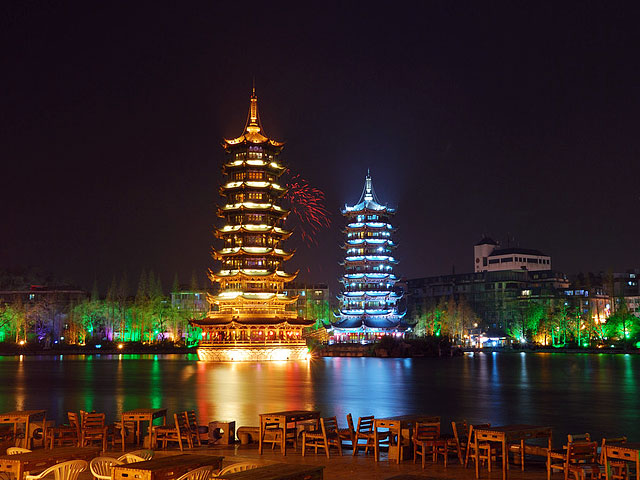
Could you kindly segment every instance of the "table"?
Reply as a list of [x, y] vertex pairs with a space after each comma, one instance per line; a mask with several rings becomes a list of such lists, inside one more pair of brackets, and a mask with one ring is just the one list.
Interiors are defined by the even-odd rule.
[[[398, 462], [403, 459], [401, 453], [404, 440], [409, 447], [411, 444], [412, 431], [414, 426], [417, 422], [434, 423], [440, 423], [440, 417], [432, 415], [412, 414], [406, 414], [408, 415], [403, 415], [374, 419], [374, 429], [377, 431], [379, 424], [386, 429], [385, 424], [389, 422], [399, 422], [399, 430], [397, 443], [398, 449]], [[378, 451], [377, 440], [374, 449], [376, 453], [376, 462], [378, 459]], [[389, 457], [391, 458], [391, 453], [392, 447], [390, 443]], [[403, 434], [406, 434], [406, 439], [403, 439]]]
[[265, 427], [268, 418], [269, 423], [277, 423], [279, 428], [281, 428], [283, 432], [283, 438], [281, 444], [281, 451], [283, 455], [286, 455], [286, 436], [287, 424], [300, 422], [312, 420], [319, 421], [320, 415], [320, 411], [294, 410], [290, 411], [285, 411], [260, 414], [259, 454], [263, 454], [263, 440], [265, 432]]
[[[507, 466], [508, 454], [507, 443], [520, 441], [521, 463], [521, 468], [524, 472], [525, 440], [537, 438], [546, 438], [548, 441], [548, 449], [551, 449], [552, 439], [552, 428], [547, 426], [539, 426], [531, 425], [518, 424], [484, 428], [479, 428], [475, 430], [475, 451], [478, 452], [478, 441], [500, 443], [502, 446], [502, 461], [503, 479], [507, 480]], [[479, 461], [476, 461], [476, 478], [479, 478]]]
[[22, 454], [0, 456], [0, 473], [13, 473], [15, 479], [22, 480], [23, 476], [26, 472], [41, 471], [58, 463], [71, 460], [82, 460], [89, 461], [100, 455], [101, 449], [98, 447], [87, 447], [83, 448], [75, 447], [62, 447], [54, 449], [44, 449]]
[[46, 445], [46, 410], [26, 410], [24, 411], [15, 411], [4, 413], [0, 415], [0, 423], [6, 423], [13, 424], [14, 430], [14, 440], [17, 434], [17, 428], [18, 424], [24, 424], [25, 426], [24, 443], [21, 444], [26, 448], [31, 448], [31, 439], [29, 436], [29, 426], [30, 422], [42, 419], [43, 441], [43, 445]]
[[134, 433], [137, 443], [140, 444], [142, 439], [141, 434], [141, 422], [149, 422], [149, 429], [148, 427], [149, 438], [151, 438], [153, 421], [158, 418], [162, 418], [162, 425], [166, 425], [167, 408], [151, 409], [139, 408], [122, 413], [122, 426], [124, 429], [124, 422], [136, 422], [136, 428]]
[[117, 465], [112, 468], [112, 480], [172, 480], [177, 478], [189, 471], [199, 467], [211, 465], [216, 469], [220, 468], [224, 457], [219, 456], [188, 454], [180, 454], [157, 458], [148, 461]]
[[297, 465], [281, 463], [277, 463], [259, 467], [257, 468], [240, 472], [226, 474], [219, 478], [230, 480], [322, 480], [324, 466], [304, 465]]
[[640, 480], [640, 442], [628, 442], [630, 443], [614, 444], [605, 444], [605, 455], [604, 459], [606, 474], [606, 480], [609, 480], [610, 476], [609, 459], [622, 460], [635, 463], [636, 480]]

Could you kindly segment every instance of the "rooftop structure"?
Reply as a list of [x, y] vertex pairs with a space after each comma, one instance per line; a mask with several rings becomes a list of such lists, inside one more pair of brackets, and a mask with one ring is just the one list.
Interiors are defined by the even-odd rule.
[[338, 298], [341, 302], [339, 320], [329, 328], [332, 342], [372, 342], [384, 335], [400, 335], [407, 328], [401, 321], [404, 315], [399, 313], [397, 303], [401, 296], [394, 287], [397, 280], [392, 268], [397, 262], [393, 256], [396, 246], [392, 239], [394, 229], [389, 221], [396, 211], [379, 202], [374, 191], [371, 177], [368, 172], [363, 191], [358, 204], [351, 206], [345, 205], [342, 214], [347, 220], [345, 246], [346, 254], [344, 262], [345, 272], [341, 280], [343, 287], [342, 295]]
[[285, 250], [284, 242], [292, 233], [284, 228], [284, 223], [289, 212], [279, 205], [279, 200], [287, 190], [277, 182], [285, 170], [279, 159], [284, 143], [269, 139], [265, 134], [259, 118], [255, 89], [250, 100], [250, 108], [243, 134], [236, 138], [225, 140], [223, 144], [227, 159], [223, 167], [225, 182], [220, 189], [220, 194], [226, 198], [226, 203], [218, 209], [218, 216], [224, 220], [224, 225], [215, 232], [216, 237], [222, 241], [222, 247], [213, 249], [213, 258], [221, 263], [220, 270], [209, 273], [210, 280], [219, 284], [219, 294], [207, 296], [211, 308], [204, 320], [192, 320], [192, 324], [202, 328], [203, 332], [198, 353], [200, 360], [280, 360], [305, 358], [308, 352], [302, 333], [303, 328], [314, 323], [298, 316], [295, 309], [297, 297], [284, 295], [284, 284], [296, 278], [296, 273], [286, 273], [283, 268], [284, 262], [293, 256], [293, 252]]
[[518, 247], [512, 248], [500, 248], [498, 243], [491, 238], [484, 236], [481, 241], [474, 245], [474, 272], [514, 270], [528, 270], [532, 271], [545, 270], [551, 270], [551, 257], [537, 250], [522, 248]]

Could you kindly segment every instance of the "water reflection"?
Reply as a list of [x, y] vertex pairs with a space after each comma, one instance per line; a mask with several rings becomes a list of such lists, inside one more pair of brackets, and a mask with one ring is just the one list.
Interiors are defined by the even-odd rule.
[[48, 416], [62, 422], [68, 409], [105, 411], [110, 421], [118, 420], [122, 411], [145, 407], [167, 407], [170, 413], [186, 409], [196, 409], [203, 420], [236, 420], [237, 425], [256, 425], [258, 413], [288, 409], [319, 409], [326, 415], [338, 415], [342, 423], [345, 414], [385, 416], [406, 413], [440, 414], [444, 423], [454, 420], [486, 421], [494, 424], [531, 423], [555, 426], [554, 437], [560, 443], [568, 432], [590, 432], [593, 436], [626, 434], [630, 439], [640, 439], [640, 412], [637, 399], [640, 391], [636, 377], [640, 374], [640, 357], [635, 355], [495, 354], [480, 353], [451, 359], [330, 358], [299, 362], [243, 363], [202, 363], [193, 356], [125, 355], [0, 358], [0, 411], [43, 408], [48, 410]]

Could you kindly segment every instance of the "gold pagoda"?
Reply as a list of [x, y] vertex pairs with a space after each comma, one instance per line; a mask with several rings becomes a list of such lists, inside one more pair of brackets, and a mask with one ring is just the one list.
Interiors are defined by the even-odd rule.
[[293, 360], [307, 358], [308, 352], [302, 330], [315, 322], [298, 317], [295, 307], [297, 296], [287, 296], [284, 291], [285, 283], [293, 280], [297, 274], [284, 273], [283, 265], [294, 253], [284, 249], [284, 242], [292, 233], [283, 227], [289, 212], [278, 204], [287, 190], [277, 182], [286, 169], [278, 159], [284, 144], [268, 138], [262, 128], [254, 89], [251, 96], [249, 113], [243, 134], [233, 139], [225, 139], [222, 145], [226, 154], [223, 172], [225, 179], [220, 191], [227, 203], [218, 209], [218, 216], [224, 220], [224, 225], [215, 231], [215, 235], [222, 243], [221, 248], [213, 249], [213, 258], [222, 264], [217, 274], [209, 270], [209, 279], [219, 284], [219, 294], [207, 296], [210, 308], [205, 319], [192, 320], [192, 324], [203, 329], [198, 351], [199, 360], [207, 361]]

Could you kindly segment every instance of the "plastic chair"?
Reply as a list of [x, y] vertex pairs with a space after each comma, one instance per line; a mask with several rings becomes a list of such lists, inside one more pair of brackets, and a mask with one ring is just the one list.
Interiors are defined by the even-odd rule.
[[254, 469], [259, 467], [261, 465], [250, 463], [237, 463], [228, 466], [222, 469], [216, 474], [214, 474], [214, 477], [218, 477], [227, 474], [240, 472]]
[[38, 480], [42, 479], [53, 472], [55, 480], [77, 480], [79, 474], [88, 468], [88, 463], [83, 460], [72, 460], [57, 464], [48, 468], [42, 472], [36, 475], [25, 475], [25, 480]]
[[112, 476], [112, 470], [113, 466], [123, 464], [123, 462], [117, 459], [110, 457], [102, 456], [104, 457], [97, 457], [91, 460], [89, 464], [90, 471], [97, 480], [111, 480]]
[[124, 464], [134, 463], [146, 461], [146, 459], [140, 456], [130, 453], [126, 453], [116, 459]]
[[31, 450], [26, 448], [18, 447], [10, 447], [6, 449], [6, 454], [9, 455], [15, 455], [25, 453], [29, 453], [33, 451]]
[[212, 472], [214, 468], [213, 466], [204, 466], [197, 468], [186, 473], [179, 477], [177, 480], [208, 480], [212, 476]]

